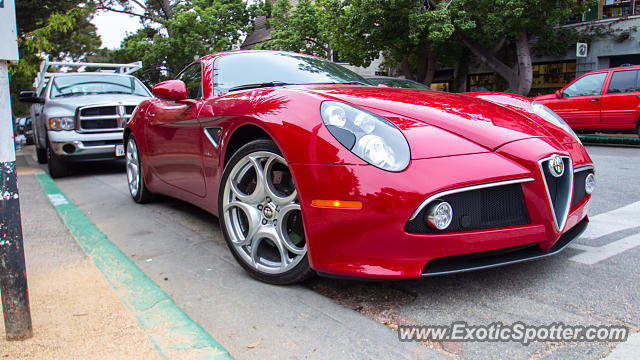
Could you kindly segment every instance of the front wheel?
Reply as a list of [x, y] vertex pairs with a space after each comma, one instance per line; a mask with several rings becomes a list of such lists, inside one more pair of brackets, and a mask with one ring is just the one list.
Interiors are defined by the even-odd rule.
[[228, 246], [236, 259], [249, 274], [262, 281], [273, 284], [289, 284], [301, 281], [313, 275], [307, 256], [307, 247], [301, 210], [291, 171], [276, 145], [270, 140], [255, 140], [244, 146], [234, 154], [225, 168], [219, 193], [219, 215], [222, 231]]
[[47, 163], [47, 149], [45, 148], [40, 148], [36, 146], [36, 155], [37, 161], [39, 164], [43, 164]]
[[70, 172], [68, 165], [61, 159], [55, 154], [51, 147], [52, 146], [47, 146], [46, 152], [47, 156], [47, 160], [48, 170], [51, 178], [58, 178], [68, 176]]
[[147, 188], [144, 180], [143, 171], [137, 146], [137, 144], [133, 135], [132, 135], [127, 138], [127, 142], [125, 148], [126, 169], [129, 191], [131, 196], [136, 203], [144, 203], [149, 202], [152, 198], [152, 193]]

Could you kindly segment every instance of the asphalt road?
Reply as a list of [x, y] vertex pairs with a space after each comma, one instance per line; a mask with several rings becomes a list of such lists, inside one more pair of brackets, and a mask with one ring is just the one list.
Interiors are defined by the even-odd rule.
[[564, 343], [538, 342], [525, 346], [514, 342], [400, 343], [396, 333], [383, 324], [447, 325], [459, 321], [477, 325], [488, 325], [495, 322], [509, 324], [520, 321], [534, 326], [559, 322], [574, 325], [626, 325], [636, 332], [640, 329], [640, 284], [637, 266], [640, 261], [640, 149], [590, 146], [588, 151], [595, 163], [598, 182], [589, 213], [593, 221], [588, 231], [569, 248], [555, 256], [537, 261], [482, 271], [408, 281], [382, 282], [341, 281], [330, 279], [316, 278], [300, 286], [278, 287], [262, 284], [249, 278], [235, 262], [226, 248], [215, 217], [191, 205], [169, 198], [161, 198], [149, 205], [137, 205], [129, 198], [123, 164], [118, 162], [82, 168], [76, 175], [56, 181], [69, 198], [128, 256], [168, 293], [184, 311], [199, 323], [237, 358], [434, 358], [487, 359], [501, 358], [522, 359], [563, 358], [600, 359], [611, 351], [615, 343], [568, 342]]

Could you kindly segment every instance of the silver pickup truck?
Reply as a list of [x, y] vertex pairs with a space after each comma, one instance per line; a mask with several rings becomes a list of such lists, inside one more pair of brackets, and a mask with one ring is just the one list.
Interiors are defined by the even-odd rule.
[[[46, 59], [41, 65], [39, 74], [34, 83], [35, 91], [24, 91], [20, 93], [20, 100], [31, 104], [31, 110], [37, 158], [39, 163], [47, 163], [51, 178], [66, 176], [69, 172], [69, 163], [74, 162], [111, 160], [124, 156], [124, 151], [122, 143], [123, 129], [138, 104], [152, 95], [142, 82], [129, 74], [141, 68], [141, 63], [124, 64], [48, 62]], [[96, 67], [102, 69], [113, 69], [108, 72], [101, 71], [91, 72], [47, 72], [48, 68], [53, 66], [72, 67]]]

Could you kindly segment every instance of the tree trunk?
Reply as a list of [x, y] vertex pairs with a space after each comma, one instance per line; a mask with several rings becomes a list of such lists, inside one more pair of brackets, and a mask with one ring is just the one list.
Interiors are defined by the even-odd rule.
[[166, 20], [171, 20], [173, 16], [172, 15], [172, 10], [170, 0], [159, 0], [160, 4]]
[[469, 50], [464, 49], [459, 61], [456, 67], [454, 75], [454, 79], [452, 83], [451, 90], [453, 92], [466, 92], [468, 84], [467, 83], [467, 78], [469, 67]]
[[[495, 55], [487, 51], [472, 43], [461, 35], [462, 42], [480, 59], [480, 60], [486, 64], [493, 70], [507, 81], [509, 85], [509, 89], [506, 90], [506, 92], [518, 93], [520, 89], [520, 78], [518, 73], [495, 57]], [[529, 71], [531, 72], [531, 69], [529, 65]], [[526, 32], [524, 35], [526, 40]], [[529, 57], [529, 63], [530, 65], [530, 55]]]
[[531, 89], [533, 73], [532, 70], [532, 63], [528, 37], [526, 31], [523, 31], [516, 41], [516, 45], [518, 61], [519, 77], [518, 86], [515, 93], [525, 96], [528, 95]]
[[413, 75], [411, 71], [409, 62], [408, 57], [408, 55], [404, 54], [402, 58], [401, 66], [402, 68], [403, 75], [404, 75], [406, 79], [410, 79], [411, 80], [413, 79]]
[[436, 54], [432, 51], [431, 50], [428, 54], [427, 59], [427, 70], [425, 76], [425, 77], [422, 81], [424, 84], [429, 85], [432, 83], [435, 75], [436, 67]]
[[[167, 21], [172, 19], [173, 17], [171, 5], [170, 0], [158, 0], [160, 3], [161, 8], [165, 18]], [[166, 22], [165, 23], [165, 29], [166, 27], [168, 37], [171, 38], [172, 36], [172, 32], [170, 28]]]

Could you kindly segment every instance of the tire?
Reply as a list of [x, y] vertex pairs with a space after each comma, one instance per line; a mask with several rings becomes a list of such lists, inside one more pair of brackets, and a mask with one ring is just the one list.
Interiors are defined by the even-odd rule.
[[125, 155], [127, 178], [130, 195], [135, 202], [140, 203], [146, 203], [152, 200], [153, 195], [147, 188], [144, 180], [143, 169], [141, 163], [136, 141], [133, 135], [131, 135], [126, 139], [125, 151]]
[[49, 174], [52, 178], [58, 178], [68, 176], [70, 173], [70, 171], [67, 164], [56, 155], [51, 148], [51, 146], [47, 146], [46, 152], [47, 156], [47, 162]]
[[[311, 277], [314, 273], [309, 264], [302, 215], [293, 178], [287, 164], [276, 145], [271, 140], [255, 140], [240, 148], [231, 158], [225, 168], [219, 190], [218, 204], [220, 225], [227, 244], [235, 259], [252, 277], [267, 283], [281, 285], [296, 283]], [[277, 174], [278, 184], [274, 184], [273, 173]]]
[[40, 164], [46, 164], [47, 162], [47, 149], [45, 148], [40, 148], [36, 146], [36, 154], [37, 162]]

